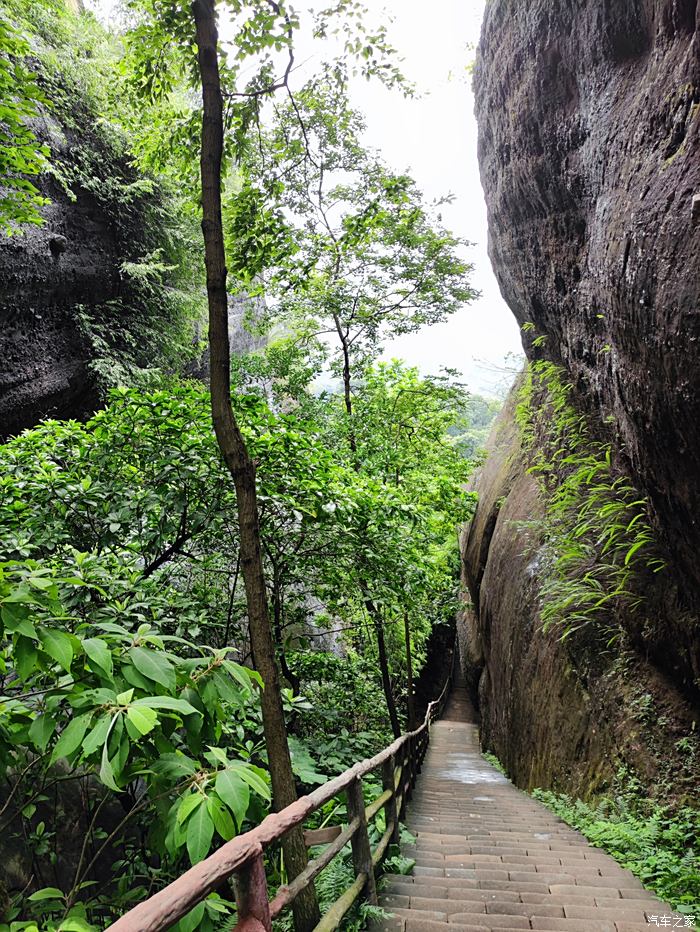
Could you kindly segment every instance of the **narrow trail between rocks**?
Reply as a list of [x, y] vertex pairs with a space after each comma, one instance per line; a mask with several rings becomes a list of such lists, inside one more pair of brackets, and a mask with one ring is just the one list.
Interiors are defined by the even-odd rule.
[[463, 685], [455, 685], [443, 717], [432, 726], [430, 744], [406, 818], [407, 827], [416, 838], [415, 845], [403, 845], [403, 852], [417, 863], [411, 875], [388, 875], [380, 904], [393, 916], [380, 924], [388, 932], [475, 932], [531, 929], [570, 932], [647, 932], [658, 924], [669, 927], [685, 921], [643, 887], [639, 880], [543, 806], [515, 787], [480, 755], [476, 717]]

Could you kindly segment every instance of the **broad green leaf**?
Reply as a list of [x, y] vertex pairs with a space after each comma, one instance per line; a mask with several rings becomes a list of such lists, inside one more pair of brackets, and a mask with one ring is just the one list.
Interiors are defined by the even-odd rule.
[[70, 916], [63, 920], [58, 928], [57, 932], [97, 932], [97, 927], [91, 924], [84, 919], [78, 916]]
[[171, 932], [194, 932], [199, 928], [204, 915], [205, 903], [201, 902], [196, 906], [185, 916], [180, 919], [177, 924], [172, 927]]
[[229, 914], [231, 910], [230, 904], [225, 901], [216, 893], [211, 893], [205, 901], [205, 907], [210, 916], [225, 915]]
[[38, 659], [38, 652], [32, 640], [25, 636], [18, 635], [14, 647], [13, 656], [17, 672], [21, 679], [26, 680], [34, 671], [36, 667]]
[[45, 652], [55, 660], [69, 673], [74, 654], [73, 647], [70, 637], [65, 633], [54, 629], [44, 628], [40, 628], [39, 633], [40, 641]]
[[207, 801], [208, 810], [217, 832], [225, 841], [229, 841], [236, 833], [235, 825], [229, 811], [217, 796], [211, 794]]
[[220, 670], [215, 670], [211, 676], [211, 680], [214, 684], [218, 695], [225, 701], [236, 704], [240, 699], [240, 693], [235, 689], [233, 684], [227, 676]]
[[28, 901], [35, 902], [46, 900], [63, 900], [65, 896], [64, 892], [57, 888], [47, 887], [39, 890], [29, 896]]
[[195, 791], [184, 797], [181, 802], [177, 812], [177, 823], [182, 824], [190, 816], [195, 809], [203, 803], [206, 799], [205, 795], [197, 791]]
[[29, 737], [36, 747], [43, 751], [45, 750], [56, 729], [56, 723], [54, 719], [46, 713], [42, 713], [35, 718], [29, 729]]
[[93, 715], [91, 711], [72, 719], [61, 734], [53, 750], [51, 757], [52, 763], [61, 758], [70, 756], [81, 744]]
[[158, 721], [157, 713], [151, 708], [130, 706], [127, 710], [127, 716], [129, 720], [142, 735], [146, 735], [154, 728]]
[[82, 640], [82, 646], [90, 661], [92, 666], [96, 666], [102, 671], [110, 676], [113, 674], [113, 665], [112, 654], [106, 642], [100, 638], [90, 638]]
[[252, 686], [250, 674], [245, 668], [233, 661], [228, 660], [225, 664], [225, 667], [244, 689], [250, 690]]
[[121, 705], [128, 705], [131, 701], [133, 697], [134, 692], [133, 688], [120, 693], [116, 697], [116, 701]]
[[167, 696], [158, 696], [156, 697], [146, 697], [135, 700], [132, 704], [132, 707], [144, 707], [156, 709], [165, 709], [179, 712], [184, 715], [196, 714], [201, 715], [190, 703], [183, 699]]
[[128, 760], [130, 747], [128, 731], [124, 726], [125, 719], [124, 716], [120, 716], [120, 723], [122, 726], [122, 732], [117, 751], [110, 759], [116, 780], [122, 773]]
[[215, 783], [215, 788], [218, 795], [232, 811], [239, 827], [241, 826], [249, 805], [250, 797], [249, 787], [237, 773], [230, 769], [219, 771]]
[[102, 752], [100, 769], [99, 774], [101, 780], [106, 786], [116, 792], [121, 792], [121, 788], [117, 785], [113, 768], [109, 758], [109, 745], [110, 733], [116, 728], [118, 737], [119, 733], [118, 728], [123, 728], [122, 717], [122, 713], [118, 712], [113, 715], [110, 722]]
[[180, 753], [168, 753], [159, 755], [157, 760], [153, 762], [152, 768], [156, 773], [165, 775], [175, 779], [186, 776], [190, 776], [194, 774], [197, 768], [195, 762], [190, 758]]
[[206, 806], [200, 805], [188, 820], [187, 829], [186, 844], [190, 860], [193, 865], [204, 859], [209, 852], [214, 832], [214, 824]]
[[127, 682], [132, 686], [150, 693], [153, 689], [153, 681], [144, 676], [135, 668], [131, 662], [121, 664], [121, 672]]
[[87, 757], [96, 751], [98, 747], [102, 746], [106, 740], [110, 726], [111, 718], [109, 714], [104, 714], [97, 722], [92, 729], [86, 736], [83, 742], [83, 754]]
[[25, 605], [13, 603], [2, 604], [0, 611], [0, 615], [7, 631], [11, 633], [17, 633], [36, 640], [38, 636], [34, 626], [29, 619], [29, 611]]
[[242, 762], [234, 761], [230, 765], [238, 776], [242, 779], [258, 794], [268, 801], [272, 800], [269, 787], [267, 784], [251, 765]]
[[226, 753], [222, 748], [209, 745], [209, 750], [214, 759], [225, 766], [228, 766], [228, 759]]
[[103, 747], [100, 769], [99, 774], [101, 781], [110, 789], [116, 792], [121, 792], [121, 788], [117, 785], [112, 765], [109, 759], [108, 750], [108, 745], [106, 742]]
[[142, 647], [132, 647], [129, 651], [129, 655], [134, 665], [139, 672], [148, 678], [162, 685], [171, 691], [175, 690], [176, 682], [174, 669], [168, 659], [156, 651]]

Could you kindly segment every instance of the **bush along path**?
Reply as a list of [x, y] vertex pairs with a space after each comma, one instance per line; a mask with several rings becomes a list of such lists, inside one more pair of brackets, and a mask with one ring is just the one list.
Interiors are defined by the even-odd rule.
[[483, 932], [487, 930], [553, 930], [565, 932], [641, 932], [657, 925], [689, 927], [689, 917], [679, 915], [643, 887], [639, 880], [535, 800], [519, 790], [480, 755], [476, 718], [463, 685], [456, 685], [442, 719], [433, 726], [431, 741], [405, 822], [416, 842], [403, 846], [402, 853], [416, 860], [412, 876], [388, 875], [380, 902], [389, 916], [380, 925], [388, 932]]

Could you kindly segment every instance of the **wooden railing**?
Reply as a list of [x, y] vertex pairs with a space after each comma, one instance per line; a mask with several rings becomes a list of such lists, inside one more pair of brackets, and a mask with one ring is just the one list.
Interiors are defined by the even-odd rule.
[[[442, 712], [450, 691], [452, 672], [451, 668], [440, 696], [428, 705], [423, 724], [417, 729], [400, 737], [374, 757], [361, 762], [279, 812], [269, 814], [259, 826], [229, 842], [156, 894], [138, 905], [108, 927], [113, 932], [161, 932], [179, 920], [229, 878], [235, 877], [238, 920], [234, 932], [270, 932], [272, 920], [290, 906], [295, 898], [333, 859], [347, 843], [351, 843], [355, 881], [324, 914], [313, 932], [332, 932], [362, 893], [370, 904], [377, 904], [375, 873], [391, 843], [398, 843], [400, 822], [411, 794], [429, 742], [430, 725]], [[305, 870], [269, 900], [263, 858], [264, 850], [343, 791], [346, 795], [348, 823], [315, 860], [311, 861]], [[362, 779], [381, 767], [383, 792], [366, 807], [364, 802]], [[375, 849], [371, 849], [368, 826], [382, 808], [385, 815], [385, 830]]]

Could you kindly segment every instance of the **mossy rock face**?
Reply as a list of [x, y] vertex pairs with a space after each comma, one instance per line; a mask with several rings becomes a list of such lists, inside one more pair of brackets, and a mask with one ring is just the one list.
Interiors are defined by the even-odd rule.
[[[472, 602], [458, 622], [463, 663], [479, 704], [482, 746], [494, 752], [516, 783], [526, 789], [543, 787], [585, 798], [594, 797], [612, 786], [620, 766], [635, 774], [648, 794], [677, 805], [687, 798], [689, 788], [700, 784], [700, 741], [696, 737], [700, 711], [692, 689], [692, 665], [685, 669], [683, 655], [669, 650], [669, 637], [682, 644], [678, 629], [683, 625], [686, 639], [693, 623], [679, 606], [672, 578], [663, 573], [643, 579], [648, 603], [636, 616], [622, 603], [606, 622], [617, 626], [620, 636], [611, 647], [593, 626], [562, 641], [557, 628], [542, 629], [543, 574], [546, 568], [542, 542], [547, 533], [546, 495], [529, 469], [533, 450], [524, 450], [515, 420], [519, 386], [507, 403], [489, 447], [489, 455], [474, 483], [479, 499], [476, 514], [462, 536], [464, 577]], [[668, 663], [678, 663], [676, 676], [669, 675]], [[666, 651], [658, 650], [663, 637]]]

